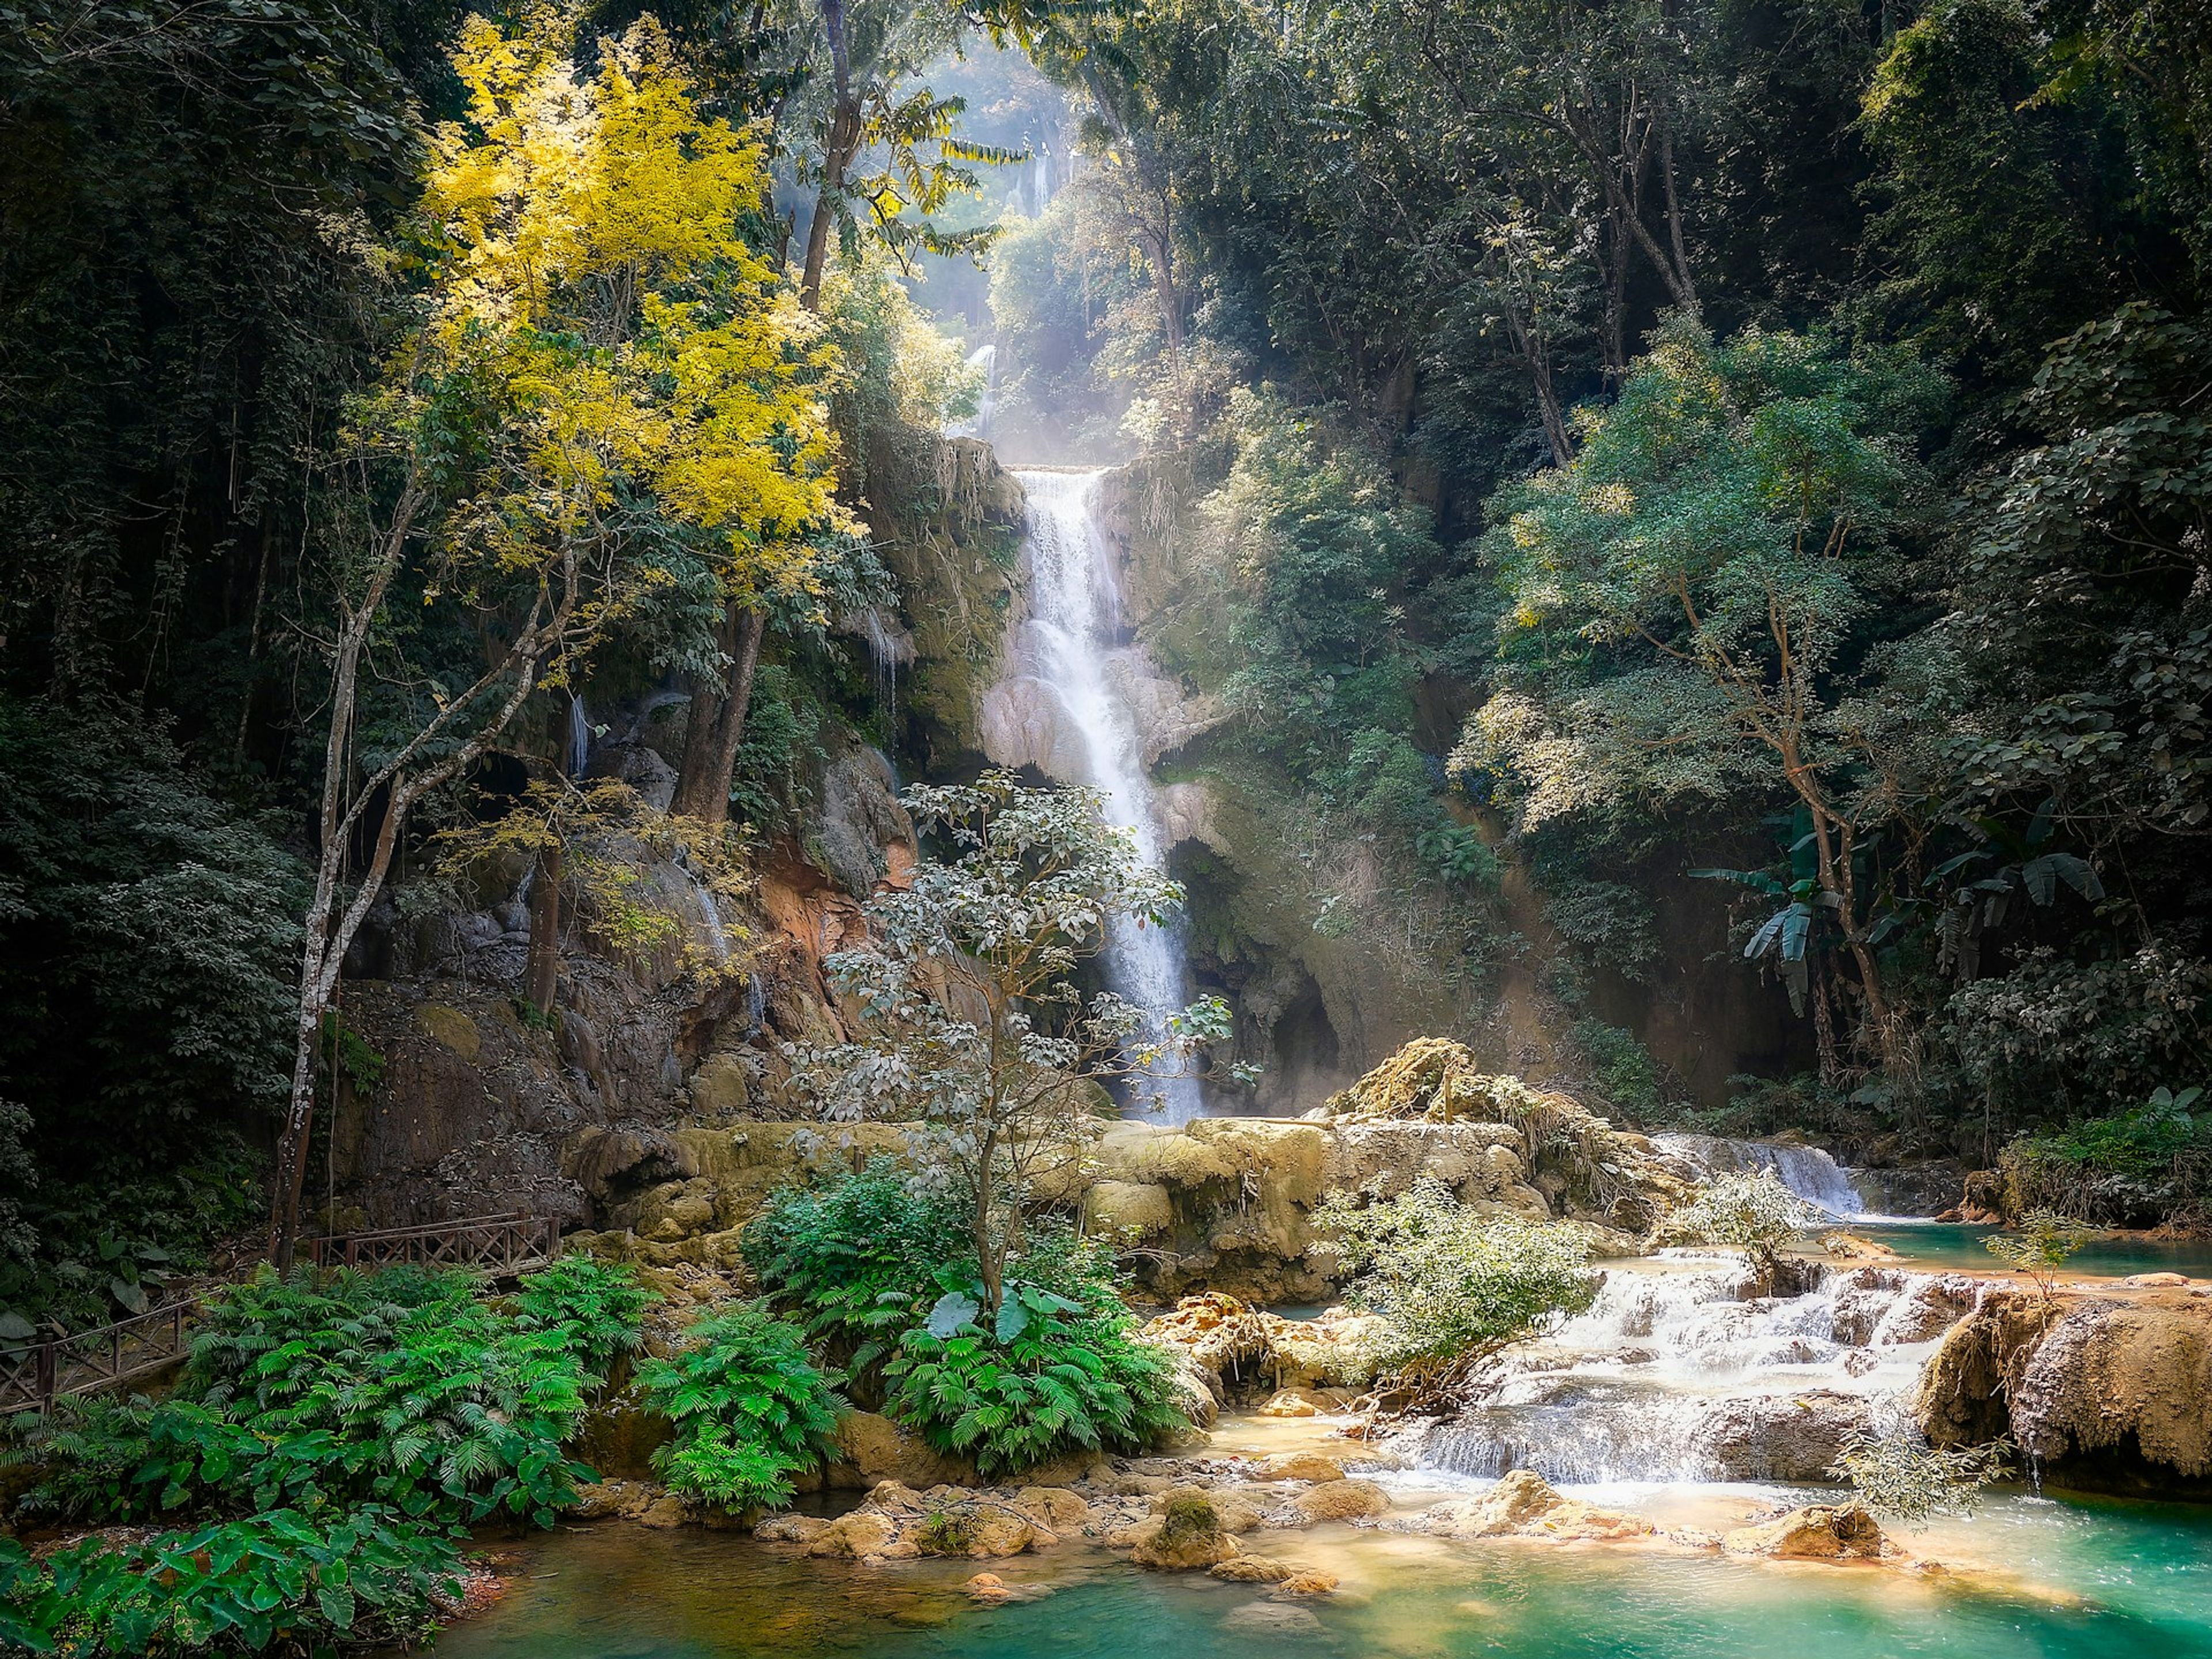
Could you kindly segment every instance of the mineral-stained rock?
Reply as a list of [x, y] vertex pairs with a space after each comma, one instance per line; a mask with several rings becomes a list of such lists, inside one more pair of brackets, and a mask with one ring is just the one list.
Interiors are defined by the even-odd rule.
[[1821, 1480], [1828, 1478], [1849, 1433], [1869, 1426], [1869, 1405], [1864, 1397], [1830, 1389], [1809, 1389], [1789, 1394], [1732, 1395], [1716, 1400], [1700, 1418], [1693, 1435], [1698, 1448], [1711, 1457], [1723, 1478], [1734, 1480]]
[[1269, 1456], [1260, 1464], [1258, 1473], [1261, 1479], [1326, 1482], [1344, 1480], [1346, 1472], [1338, 1461], [1317, 1451], [1306, 1450]]
[[1944, 1445], [1985, 1442], [2009, 1431], [2023, 1449], [2064, 1481], [2142, 1492], [2195, 1492], [2212, 1475], [2212, 1304], [2181, 1291], [2154, 1291], [2130, 1301], [2068, 1296], [2048, 1304], [2031, 1295], [1992, 1287], [1971, 1316], [1953, 1328], [1923, 1372], [1914, 1409], [1929, 1439]]
[[1064, 1536], [1078, 1534], [1092, 1520], [1091, 1507], [1079, 1495], [1062, 1488], [1031, 1486], [1020, 1489], [1012, 1500], [1013, 1506], [1044, 1530]]
[[1261, 1510], [1243, 1496], [1230, 1491], [1213, 1491], [1182, 1484], [1152, 1498], [1150, 1504], [1155, 1513], [1164, 1515], [1182, 1498], [1193, 1496], [1210, 1504], [1223, 1529], [1235, 1535], [1252, 1531], [1263, 1523]]
[[1309, 1418], [1322, 1414], [1326, 1407], [1303, 1389], [1285, 1389], [1270, 1396], [1257, 1410], [1257, 1415], [1272, 1418], [1296, 1419]]
[[897, 1539], [897, 1526], [893, 1518], [860, 1508], [830, 1522], [825, 1528], [805, 1541], [809, 1556], [859, 1558], [879, 1553]]
[[1085, 1202], [1085, 1220], [1092, 1233], [1137, 1242], [1167, 1233], [1176, 1225], [1170, 1190], [1161, 1183], [1101, 1181], [1092, 1187]]
[[1879, 1559], [1893, 1548], [1869, 1512], [1858, 1504], [1833, 1506], [1816, 1505], [1797, 1509], [1773, 1522], [1728, 1532], [1723, 1540], [1728, 1553], [1796, 1559]]
[[1531, 1470], [1511, 1471], [1480, 1497], [1438, 1504], [1410, 1522], [1410, 1528], [1456, 1538], [1531, 1537], [1561, 1541], [1610, 1541], [1652, 1536], [1657, 1529], [1642, 1517], [1604, 1510], [1563, 1497]]
[[1387, 1512], [1390, 1505], [1388, 1493], [1375, 1482], [1362, 1480], [1343, 1479], [1317, 1483], [1297, 1495], [1291, 1504], [1302, 1518], [1310, 1522], [1346, 1521], [1373, 1518]]
[[652, 1501], [645, 1509], [627, 1516], [644, 1526], [658, 1528], [672, 1528], [682, 1526], [690, 1518], [687, 1507], [681, 1499], [672, 1494], [665, 1494]]
[[1276, 1583], [1290, 1579], [1299, 1571], [1291, 1564], [1272, 1558], [1252, 1555], [1242, 1555], [1217, 1564], [1210, 1571], [1212, 1577], [1229, 1582]]
[[1028, 1549], [1048, 1547], [1059, 1542], [1058, 1537], [1048, 1529], [1039, 1528], [1023, 1515], [988, 1506], [976, 1515], [969, 1529], [968, 1554], [979, 1559], [996, 1559], [1016, 1555]]
[[1135, 1565], [1161, 1570], [1184, 1571], [1207, 1569], [1239, 1553], [1237, 1544], [1223, 1528], [1219, 1516], [1207, 1494], [1180, 1493], [1171, 1501], [1156, 1525], [1133, 1545], [1131, 1559]]
[[832, 1523], [826, 1518], [791, 1514], [781, 1514], [763, 1519], [755, 1528], [754, 1536], [759, 1542], [809, 1544], [830, 1529]]
[[887, 1479], [921, 1490], [941, 1484], [973, 1486], [982, 1483], [971, 1463], [938, 1454], [917, 1436], [878, 1414], [853, 1411], [840, 1417], [836, 1431], [837, 1457], [843, 1468], [836, 1471], [841, 1485], [870, 1486]]
[[1340, 1582], [1336, 1575], [1316, 1569], [1305, 1569], [1295, 1572], [1278, 1582], [1270, 1594], [1274, 1600], [1284, 1601], [1313, 1598], [1334, 1594]]
[[981, 1601], [1000, 1601], [1010, 1599], [1013, 1593], [998, 1575], [986, 1572], [974, 1575], [963, 1583], [963, 1587], [970, 1595]]

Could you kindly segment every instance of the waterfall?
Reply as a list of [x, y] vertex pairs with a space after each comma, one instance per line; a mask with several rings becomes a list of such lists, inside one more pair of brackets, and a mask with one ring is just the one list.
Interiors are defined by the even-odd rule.
[[580, 693], [572, 691], [569, 713], [567, 760], [568, 776], [580, 781], [585, 775], [589, 763], [593, 735], [584, 702]]
[[[1119, 604], [1108, 552], [1091, 507], [1100, 471], [1017, 471], [1029, 498], [1030, 520], [1027, 545], [1035, 672], [1079, 739], [1080, 780], [1102, 791], [1108, 822], [1133, 831], [1140, 857], [1157, 868], [1165, 863], [1157, 803], [1139, 750], [1131, 712], [1108, 678], [1103, 635], [1118, 622]], [[1187, 1005], [1188, 957], [1180, 919], [1152, 927], [1123, 917], [1114, 923], [1103, 963], [1111, 988], [1148, 1014], [1157, 1037], [1165, 1017]], [[1178, 1071], [1161, 1070], [1146, 1086], [1161, 1098], [1161, 1120], [1176, 1124], [1203, 1114], [1198, 1080]]]
[[994, 415], [996, 377], [996, 342], [988, 342], [969, 354], [965, 360], [969, 368], [982, 369], [985, 376], [985, 387], [979, 396], [974, 417], [949, 428], [950, 435], [991, 438]]
[[1825, 1150], [1805, 1146], [1689, 1134], [1663, 1134], [1654, 1137], [1655, 1144], [1711, 1174], [1769, 1169], [1797, 1196], [1839, 1219], [1872, 1218], [1846, 1171]]
[[1670, 1250], [1632, 1266], [1606, 1268], [1595, 1304], [1544, 1340], [1508, 1356], [1468, 1410], [1430, 1431], [1419, 1450], [1423, 1465], [1480, 1479], [1526, 1467], [1557, 1483], [1822, 1480], [1847, 1432], [1896, 1423], [1941, 1334], [1972, 1306], [1978, 1285], [1969, 1278], [1867, 1267], [1825, 1273], [1815, 1287], [1795, 1297], [1758, 1297], [1747, 1264]]

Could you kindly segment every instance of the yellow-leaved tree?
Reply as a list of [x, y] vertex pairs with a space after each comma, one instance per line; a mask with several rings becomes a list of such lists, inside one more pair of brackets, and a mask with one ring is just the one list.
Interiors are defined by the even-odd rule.
[[512, 30], [471, 19], [453, 57], [469, 110], [431, 135], [421, 205], [401, 245], [368, 252], [392, 270], [404, 317], [382, 377], [354, 402], [338, 453], [325, 459], [325, 530], [316, 550], [321, 584], [301, 629], [328, 659], [327, 725], [315, 895], [307, 921], [294, 1075], [272, 1193], [271, 1256], [286, 1262], [296, 1236], [321, 1024], [349, 948], [382, 885], [412, 805], [471, 768], [512, 724], [535, 690], [568, 684], [601, 640], [653, 618], [661, 653], [691, 667], [695, 698], [676, 810], [721, 823], [766, 601], [815, 595], [822, 550], [854, 528], [837, 502], [823, 385], [831, 354], [789, 284], [746, 238], [764, 227], [766, 165], [755, 139], [700, 112], [692, 88], [652, 19], [599, 47], [594, 71], [577, 70], [573, 27], [543, 9]]

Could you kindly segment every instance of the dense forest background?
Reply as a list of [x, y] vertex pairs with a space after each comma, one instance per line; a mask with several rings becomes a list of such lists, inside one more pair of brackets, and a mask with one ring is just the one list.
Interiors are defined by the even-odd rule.
[[[1421, 915], [1404, 949], [1477, 988], [1540, 926], [1583, 1082], [1629, 1118], [1995, 1163], [2116, 1220], [2191, 1213], [2210, 1152], [2191, 1108], [2206, 1066], [2212, 373], [2212, 27], [2188, 4], [1483, 0], [1445, 3], [693, 4], [586, 8], [562, 46], [592, 75], [635, 51], [758, 154], [721, 216], [722, 246], [660, 296], [702, 317], [799, 309], [780, 386], [820, 400], [823, 431], [793, 414], [780, 472], [807, 501], [754, 515], [754, 562], [717, 563], [675, 468], [608, 460], [588, 555], [619, 601], [568, 612], [542, 681], [520, 680], [513, 647], [541, 623], [513, 562], [422, 576], [368, 641], [376, 670], [343, 742], [328, 743], [359, 553], [424, 483], [426, 537], [574, 547], [539, 459], [501, 450], [501, 398], [455, 368], [393, 446], [358, 442], [446, 258], [419, 222], [455, 144], [490, 142], [453, 53], [471, 15], [461, 5], [225, 0], [177, 6], [28, 0], [0, 17], [0, 1303], [134, 1305], [141, 1275], [258, 1212], [295, 1077], [304, 929], [371, 860], [389, 781], [355, 820], [326, 809], [429, 730], [425, 792], [396, 855], [506, 810], [588, 683], [686, 685], [742, 717], [683, 786], [768, 836], [802, 818], [809, 746], [838, 720], [908, 762], [939, 753], [881, 698], [842, 622], [890, 592], [867, 514], [924, 487], [914, 445], [975, 405], [962, 347], [996, 340], [996, 422], [1044, 454], [1126, 459], [1185, 548], [1152, 648], [1235, 715], [1212, 764], [1245, 770], [1285, 846], [1358, 837]], [[1757, 971], [1786, 1034], [1765, 1076], [1692, 1088], [1608, 1012], [1604, 987]], [[645, 314], [631, 295], [579, 299], [543, 336], [592, 343]], [[439, 712], [520, 689], [515, 717], [471, 748]], [[1685, 958], [1670, 905], [1728, 915], [1729, 949]], [[1352, 937], [1380, 919], [1323, 895], [1313, 926]]]

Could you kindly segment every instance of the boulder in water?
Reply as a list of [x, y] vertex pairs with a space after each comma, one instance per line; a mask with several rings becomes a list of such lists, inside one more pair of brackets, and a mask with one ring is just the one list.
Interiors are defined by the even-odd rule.
[[1728, 1553], [1782, 1559], [1878, 1560], [1896, 1552], [1865, 1506], [1855, 1503], [1839, 1505], [1816, 1505], [1800, 1508], [1772, 1522], [1730, 1531], [1723, 1540]]
[[1208, 1569], [1240, 1553], [1237, 1545], [1224, 1528], [1219, 1514], [1206, 1493], [1187, 1492], [1176, 1494], [1156, 1523], [1139, 1523], [1131, 1559], [1137, 1565], [1160, 1570], [1187, 1571]]
[[1510, 1472], [1480, 1497], [1437, 1504], [1416, 1519], [1409, 1528], [1455, 1538], [1527, 1537], [1563, 1541], [1616, 1541], [1656, 1536], [1657, 1528], [1643, 1517], [1600, 1510], [1580, 1501], [1565, 1498], [1532, 1470]]
[[1362, 1480], [1343, 1479], [1316, 1483], [1291, 1501], [1300, 1517], [1308, 1522], [1369, 1520], [1386, 1513], [1390, 1505], [1387, 1492], [1374, 1482]]

